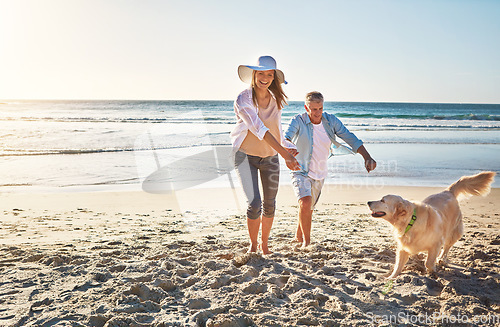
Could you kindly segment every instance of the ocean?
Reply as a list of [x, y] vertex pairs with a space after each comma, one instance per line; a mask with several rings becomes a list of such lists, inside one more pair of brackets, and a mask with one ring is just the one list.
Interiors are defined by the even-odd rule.
[[[239, 183], [228, 159], [230, 148], [229, 134], [235, 123], [232, 101], [7, 101], [0, 101], [0, 192], [69, 192], [115, 190], [142, 190], [155, 193], [170, 192], [176, 189], [237, 186]], [[376, 187], [387, 185], [420, 186], [446, 186], [463, 176], [486, 170], [500, 171], [500, 104], [450, 104], [325, 102], [324, 110], [334, 114], [361, 139], [378, 164], [377, 169], [369, 174], [364, 170], [362, 157], [358, 155], [335, 156], [329, 159], [329, 174], [325, 183], [344, 185], [366, 185]], [[282, 119], [284, 131], [293, 116], [304, 111], [303, 102], [292, 102], [283, 109]], [[281, 183], [291, 183], [288, 171], [282, 160]], [[500, 178], [498, 178], [493, 187], [500, 187]]]

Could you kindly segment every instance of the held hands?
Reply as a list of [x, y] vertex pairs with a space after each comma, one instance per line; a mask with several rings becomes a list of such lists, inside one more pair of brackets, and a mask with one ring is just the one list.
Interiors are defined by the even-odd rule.
[[286, 163], [287, 167], [291, 170], [295, 171], [300, 170], [300, 165], [296, 159], [295, 158], [293, 153], [291, 152], [294, 150], [283, 147], [274, 137], [269, 131], [266, 131], [265, 135], [264, 135], [263, 139], [283, 157]]
[[375, 160], [374, 159], [370, 157], [365, 160], [365, 167], [368, 173], [376, 168], [377, 164]]
[[291, 155], [295, 157], [299, 152], [298, 153], [297, 149], [291, 148], [286, 148], [286, 149]]
[[284, 158], [286, 162], [287, 167], [291, 170], [294, 171], [300, 170], [300, 165], [294, 157], [299, 153], [297, 150], [298, 149], [290, 148], [285, 148], [290, 156], [288, 156]]
[[293, 155], [289, 151], [293, 149], [287, 149], [288, 151], [284, 157], [286, 164], [286, 165], [290, 170], [295, 171], [300, 170], [300, 165]]

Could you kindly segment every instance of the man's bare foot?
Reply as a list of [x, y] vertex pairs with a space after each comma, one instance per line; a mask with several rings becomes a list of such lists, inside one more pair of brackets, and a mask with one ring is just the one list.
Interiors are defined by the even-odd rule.
[[272, 254], [273, 252], [269, 250], [267, 244], [266, 245], [262, 244], [259, 244], [259, 247], [262, 251], [264, 256], [265, 255]]
[[310, 244], [310, 242], [304, 242], [306, 241], [302, 242], [301, 248], [305, 248], [309, 246]]
[[291, 241], [289, 242], [291, 243], [303, 243], [303, 240], [296, 238], [295, 238]]

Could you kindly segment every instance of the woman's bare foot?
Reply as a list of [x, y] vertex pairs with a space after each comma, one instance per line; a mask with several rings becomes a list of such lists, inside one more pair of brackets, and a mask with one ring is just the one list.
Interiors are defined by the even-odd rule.
[[250, 244], [249, 249], [248, 248], [247, 253], [256, 253], [257, 251], [258, 245], [256, 244]]
[[272, 254], [273, 252], [269, 250], [268, 246], [263, 244], [259, 244], [259, 247], [262, 251], [264, 256], [265, 255]]
[[303, 240], [296, 238], [295, 238], [291, 241], [289, 242], [293, 244], [294, 243], [303, 243]]

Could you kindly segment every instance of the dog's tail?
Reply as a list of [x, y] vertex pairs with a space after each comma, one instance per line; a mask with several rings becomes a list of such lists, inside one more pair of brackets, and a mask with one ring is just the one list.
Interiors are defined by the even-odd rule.
[[483, 195], [487, 195], [490, 191], [490, 186], [493, 181], [496, 174], [497, 173], [489, 171], [487, 172], [482, 172], [472, 176], [464, 176], [454, 183], [447, 188], [448, 192], [449, 190], [457, 199], [461, 196]]

